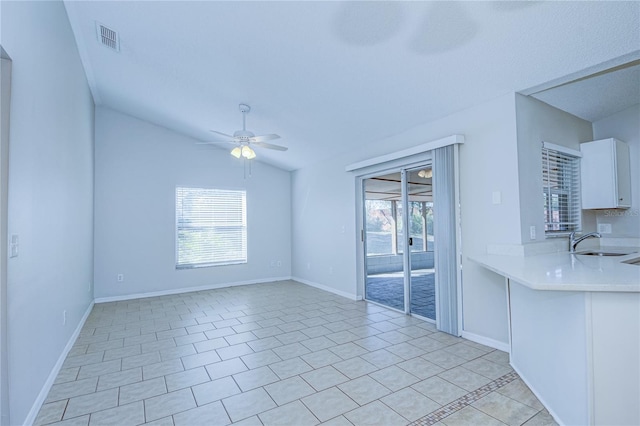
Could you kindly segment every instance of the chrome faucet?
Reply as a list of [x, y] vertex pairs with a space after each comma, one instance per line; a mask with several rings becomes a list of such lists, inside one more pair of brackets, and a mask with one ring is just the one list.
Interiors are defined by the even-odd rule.
[[571, 253], [575, 253], [576, 246], [582, 241], [585, 239], [592, 237], [599, 238], [601, 238], [601, 234], [597, 232], [592, 232], [581, 236], [577, 238], [575, 238], [576, 231], [572, 231], [569, 237], [570, 239], [570, 251]]

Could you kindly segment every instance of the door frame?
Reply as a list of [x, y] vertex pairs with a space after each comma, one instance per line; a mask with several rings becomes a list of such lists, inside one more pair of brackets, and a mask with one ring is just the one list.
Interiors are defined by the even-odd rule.
[[12, 63], [10, 58], [0, 44], [0, 65], [1, 69], [0, 88], [1, 95], [0, 114], [0, 155], [0, 266], [0, 425], [10, 424], [9, 398], [8, 387], [8, 363], [7, 340], [8, 327], [7, 322], [7, 270], [8, 248], [8, 198], [9, 134], [11, 86], [11, 73]]
[[356, 245], [356, 298], [362, 301], [364, 293], [364, 283], [366, 279], [366, 272], [364, 262], [363, 225], [363, 178], [387, 170], [404, 167], [408, 168], [417, 163], [427, 160], [433, 160], [433, 150], [450, 145], [454, 146], [454, 194], [455, 228], [456, 261], [457, 293], [457, 312], [458, 322], [456, 335], [461, 336], [464, 321], [462, 295], [463, 285], [462, 260], [462, 243], [461, 220], [459, 160], [459, 146], [465, 143], [465, 136], [461, 134], [453, 134], [445, 137], [408, 148], [349, 164], [345, 167], [345, 171], [353, 173], [355, 186], [355, 221], [356, 225], [354, 238], [360, 243]]

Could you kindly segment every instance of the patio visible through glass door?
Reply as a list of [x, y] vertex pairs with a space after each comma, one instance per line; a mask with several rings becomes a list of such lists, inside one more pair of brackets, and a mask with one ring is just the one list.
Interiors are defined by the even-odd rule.
[[433, 252], [433, 226], [431, 182], [431, 167], [424, 168], [403, 172], [396, 172], [364, 179], [364, 226], [366, 276], [365, 287], [365, 299], [408, 313], [436, 321]]
[[402, 195], [401, 176], [399, 172], [364, 180], [365, 238], [365, 262], [366, 268], [365, 299], [405, 312], [404, 293], [404, 272], [402, 232]]

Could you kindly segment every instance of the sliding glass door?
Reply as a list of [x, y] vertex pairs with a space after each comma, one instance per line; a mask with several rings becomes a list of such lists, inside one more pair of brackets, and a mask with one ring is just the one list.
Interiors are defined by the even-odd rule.
[[366, 276], [365, 283], [365, 299], [408, 313], [426, 318], [432, 321], [436, 321], [436, 311], [434, 277], [433, 201], [431, 167], [426, 164], [422, 167], [408, 170], [404, 169], [397, 171], [363, 179], [364, 209], [364, 228], [363, 232]]

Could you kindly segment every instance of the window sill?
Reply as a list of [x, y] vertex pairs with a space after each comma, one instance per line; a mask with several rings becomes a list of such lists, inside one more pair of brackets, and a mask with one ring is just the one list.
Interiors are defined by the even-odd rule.
[[234, 261], [214, 263], [198, 264], [180, 265], [176, 265], [175, 268], [176, 270], [195, 269], [215, 267], [220, 266], [224, 266], [244, 264], [248, 263], [247, 260], [241, 260], [239, 261]]

